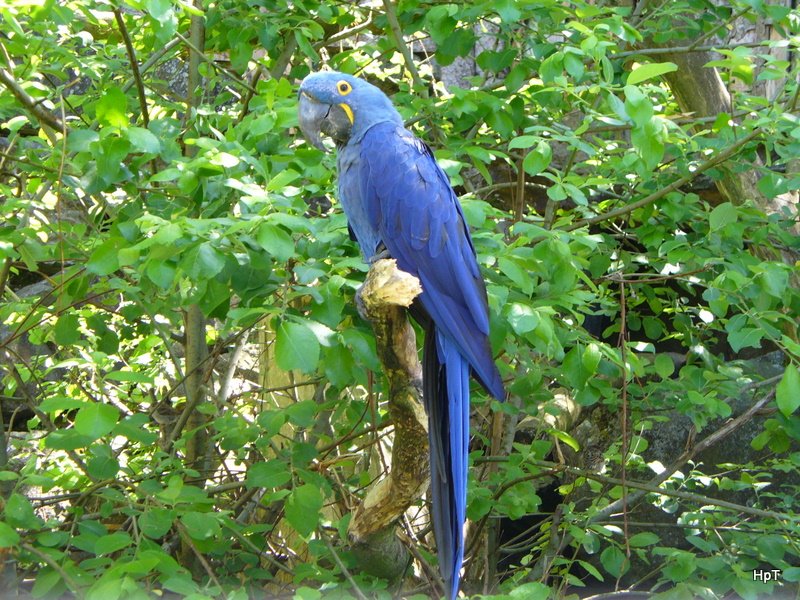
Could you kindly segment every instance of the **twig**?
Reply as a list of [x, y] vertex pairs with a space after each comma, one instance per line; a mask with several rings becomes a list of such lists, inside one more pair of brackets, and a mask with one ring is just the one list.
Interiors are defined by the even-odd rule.
[[528, 151], [526, 150], [517, 162], [516, 196], [514, 200], [514, 222], [518, 222], [521, 221], [524, 215], [525, 203], [525, 172], [523, 164], [526, 155]]
[[228, 77], [231, 81], [245, 89], [257, 95], [257, 90], [246, 82], [238, 75], [218, 64], [213, 60], [207, 57], [203, 51], [181, 34], [176, 32], [176, 36], [195, 54], [198, 56], [201, 61], [211, 65], [214, 69], [219, 71]]
[[220, 382], [216, 400], [219, 405], [226, 403], [230, 397], [231, 386], [235, 373], [237, 365], [243, 353], [248, 337], [243, 335], [238, 341], [233, 351], [229, 357], [229, 363]]
[[626, 314], [627, 308], [625, 282], [620, 280], [619, 284], [620, 292], [620, 326], [619, 341], [622, 375], [622, 408], [620, 416], [622, 441], [620, 450], [621, 458], [621, 474], [623, 527], [626, 552], [626, 561], [630, 561], [631, 552], [629, 540], [627, 495], [628, 489], [626, 482], [627, 477], [628, 437], [628, 380], [626, 347], [627, 337], [627, 318]]
[[64, 123], [54, 114], [44, 108], [41, 103], [28, 94], [17, 82], [11, 73], [0, 66], [0, 82], [4, 84], [19, 103], [29, 110], [39, 121], [56, 131], [60, 132], [65, 129]]
[[734, 49], [740, 47], [761, 47], [767, 45], [763, 42], [745, 42], [736, 44], [720, 45], [714, 45], [698, 46], [694, 44], [685, 46], [645, 48], [634, 50], [625, 51], [608, 55], [608, 59], [616, 59], [625, 58], [631, 56], [671, 54], [681, 54], [695, 52], [699, 53], [704, 52], [711, 52], [723, 49]]
[[415, 85], [420, 89], [420, 93], [425, 97], [428, 97], [427, 87], [421, 77], [417, 68], [410, 50], [408, 46], [404, 41], [402, 32], [394, 5], [391, 0], [383, 0], [383, 4], [385, 9], [385, 13], [396, 47], [401, 53], [404, 59], [406, 67], [411, 75]]
[[146, 96], [134, 48], [131, 41], [123, 16], [119, 8], [115, 7], [113, 10], [116, 21], [125, 45], [129, 60], [134, 82], [136, 86], [142, 119], [145, 129], [149, 124], [149, 117]]
[[[145, 73], [169, 51], [181, 42], [181, 39], [176, 37], [171, 40], [156, 52], [150, 56], [147, 61], [145, 61], [139, 69], [140, 73]], [[122, 86], [122, 90], [126, 92], [136, 83], [132, 80], [130, 80]]]
[[[728, 19], [702, 35], [695, 39], [689, 47], [693, 48], [697, 47], [700, 43], [716, 34], [719, 30], [724, 28], [737, 19], [752, 10], [752, 6], [745, 6], [734, 14]], [[737, 44], [741, 46], [745, 44]]]
[[559, 535], [558, 528], [562, 519], [564, 504], [559, 504], [556, 508], [552, 516], [552, 521], [550, 527], [550, 537], [548, 545], [540, 559], [527, 577], [528, 581], [546, 580], [552, 567], [554, 560], [558, 555], [568, 539], [568, 534], [561, 536]]
[[597, 216], [580, 220], [564, 228], [563, 231], [572, 231], [580, 228], [626, 215], [637, 209], [653, 203], [697, 178], [702, 173], [729, 159], [748, 143], [764, 133], [761, 129], [757, 128], [715, 156], [697, 166], [694, 171], [674, 181], [664, 188], [630, 204]]
[[[699, 453], [720, 441], [752, 419], [775, 395], [774, 389], [758, 401], [742, 414], [726, 423], [720, 428], [683, 453], [668, 468], [645, 484], [629, 480], [625, 482], [628, 487], [637, 488], [638, 491], [611, 503], [599, 511], [587, 521], [586, 525], [605, 519], [621, 510], [626, 503], [631, 504], [637, 501], [648, 493], [667, 495], [705, 504], [710, 504], [758, 517], [774, 519], [778, 521], [798, 521], [797, 516], [754, 508], [686, 492], [665, 489], [658, 487], [663, 483], [695, 456]], [[591, 479], [615, 485], [622, 485], [622, 480], [584, 471], [585, 470], [540, 460], [528, 459], [529, 463], [546, 468], [555, 468]], [[561, 545], [569, 544], [573, 538], [566, 533]]]
[[72, 590], [78, 598], [83, 598], [85, 597], [78, 583], [51, 557], [29, 544], [22, 542], [20, 547], [34, 555], [54, 570]]
[[328, 549], [331, 553], [335, 562], [342, 573], [351, 585], [356, 596], [361, 600], [368, 600], [367, 598], [361, 590], [349, 571], [342, 561], [338, 554], [325, 533], [320, 531], [317, 531]]
[[181, 539], [188, 545], [203, 567], [209, 577], [221, 591], [223, 588], [210, 565], [203, 555], [197, 548], [185, 526], [180, 521], [176, 521], [178, 532]]
[[316, 50], [324, 47], [328, 47], [359, 33], [364, 30], [369, 28], [373, 23], [373, 13], [371, 10], [367, 19], [367, 20], [360, 24], [343, 30], [322, 41], [314, 43], [312, 47]]
[[[472, 195], [479, 195], [489, 193], [500, 190], [512, 188], [516, 189], [519, 184], [518, 181], [510, 181], [483, 186], [472, 191]], [[541, 190], [545, 190], [547, 186], [529, 181], [524, 181], [524, 186], [528, 188], [533, 188]]]

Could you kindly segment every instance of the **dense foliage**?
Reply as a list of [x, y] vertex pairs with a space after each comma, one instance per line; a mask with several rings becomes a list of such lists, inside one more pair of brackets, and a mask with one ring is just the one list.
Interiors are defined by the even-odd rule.
[[[140, 598], [163, 589], [195, 598], [279, 595], [307, 598], [436, 593], [433, 548], [422, 499], [400, 526], [418, 560], [400, 583], [364, 574], [348, 549], [346, 532], [352, 509], [384, 471], [392, 437], [372, 331], [355, 310], [354, 295], [366, 271], [335, 202], [335, 159], [305, 144], [296, 133], [296, 82], [321, 65], [367, 77], [385, 89], [415, 132], [430, 143], [461, 196], [487, 282], [494, 349], [512, 397], [501, 405], [476, 392], [469, 514], [473, 526], [464, 589], [534, 599], [632, 585], [681, 597], [755, 596], [800, 582], [798, 503], [800, 419], [796, 204], [780, 201], [800, 187], [797, 65], [785, 51], [800, 46], [800, 16], [789, 8], [756, 0], [616, 3], [493, 0], [459, 4], [414, 0], [379, 5], [316, 1], [197, 3], [163, 0], [41, 2], [0, 0], [0, 297], [0, 387], [7, 451], [0, 454], [0, 591], [27, 590], [34, 597]], [[689, 54], [717, 47], [712, 64], [731, 99], [731, 111], [705, 116], [685, 113], [665, 77], [697, 78], [661, 56], [665, 48]], [[713, 464], [652, 454], [647, 447], [668, 423], [687, 416], [700, 444], [730, 435], [761, 407], [756, 436]], [[773, 39], [739, 44], [722, 39], [729, 25], [770, 21]], [[626, 515], [636, 502], [675, 516], [674, 526], [630, 528]], [[759, 180], [751, 196], [720, 196], [712, 184], [745, 176]], [[745, 359], [770, 351], [780, 367], [774, 377], [763, 376]], [[502, 545], [500, 521], [530, 519], [526, 533]], [[494, 444], [493, 413], [506, 414], [505, 438]], [[754, 581], [753, 569], [780, 569], [777, 582]], [[470, 70], [455, 83], [443, 84], [454, 63]], [[551, 507], [542, 505], [544, 481], [558, 498]], [[636, 561], [650, 566], [633, 580], [625, 574]]]

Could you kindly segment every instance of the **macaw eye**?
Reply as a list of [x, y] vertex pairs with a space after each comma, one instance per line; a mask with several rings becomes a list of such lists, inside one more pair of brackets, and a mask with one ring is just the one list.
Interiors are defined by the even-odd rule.
[[340, 95], [345, 95], [349, 94], [352, 90], [352, 86], [346, 81], [342, 80], [337, 83], [337, 89]]

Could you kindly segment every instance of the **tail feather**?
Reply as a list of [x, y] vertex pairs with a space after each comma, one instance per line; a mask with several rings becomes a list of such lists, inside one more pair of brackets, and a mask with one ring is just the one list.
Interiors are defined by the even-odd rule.
[[450, 339], [431, 327], [426, 332], [423, 369], [424, 397], [429, 419], [429, 430], [431, 473], [432, 514], [441, 572], [449, 599], [455, 598], [458, 592], [464, 551], [463, 528], [466, 516], [466, 500], [468, 459], [470, 396], [469, 391], [469, 364]]

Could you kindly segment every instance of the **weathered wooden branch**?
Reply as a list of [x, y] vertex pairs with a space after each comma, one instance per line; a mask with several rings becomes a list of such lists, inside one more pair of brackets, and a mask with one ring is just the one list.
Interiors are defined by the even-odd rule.
[[12, 73], [3, 68], [0, 68], [0, 81], [9, 91], [23, 107], [24, 107], [35, 117], [39, 120], [42, 125], [46, 125], [59, 132], [65, 131], [65, 125], [61, 119], [47, 109], [37, 100], [28, 94], [24, 89], [14, 78]]
[[421, 399], [421, 367], [418, 357], [415, 332], [408, 320], [405, 309], [421, 291], [419, 280], [399, 270], [394, 259], [381, 259], [373, 264], [357, 297], [360, 312], [371, 324], [375, 333], [378, 354], [388, 382], [388, 408], [394, 427], [390, 474], [370, 489], [362, 504], [354, 512], [348, 531], [353, 550], [359, 558], [362, 570], [394, 580], [402, 575], [410, 560], [407, 551], [395, 534], [395, 523], [425, 491], [429, 482], [427, 419]]

